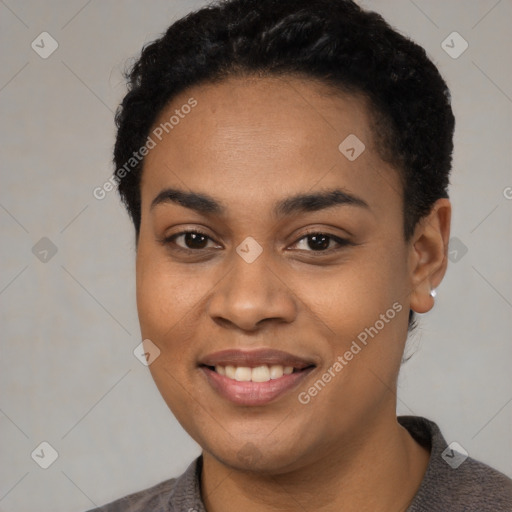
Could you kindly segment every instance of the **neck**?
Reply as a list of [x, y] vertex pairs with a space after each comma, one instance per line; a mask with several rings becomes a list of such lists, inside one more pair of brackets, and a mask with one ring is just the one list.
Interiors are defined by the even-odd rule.
[[415, 442], [408, 432], [397, 421], [394, 413], [386, 421], [360, 431], [358, 437], [350, 436], [350, 443], [341, 439], [335, 449], [331, 447], [315, 459], [295, 469], [277, 474], [264, 474], [239, 470], [224, 464], [207, 452], [203, 452], [203, 466], [201, 480], [202, 495], [207, 512], [258, 512], [262, 510], [285, 512], [301, 509], [322, 512], [383, 511], [404, 511], [413, 498], [425, 473], [430, 455], [428, 451]]

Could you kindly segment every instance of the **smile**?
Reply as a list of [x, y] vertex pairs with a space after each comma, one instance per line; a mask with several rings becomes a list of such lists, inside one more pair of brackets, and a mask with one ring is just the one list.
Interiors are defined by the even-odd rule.
[[230, 350], [217, 353], [207, 357], [200, 363], [199, 368], [206, 377], [208, 383], [213, 390], [222, 397], [237, 405], [251, 406], [264, 405], [272, 402], [297, 386], [315, 369], [316, 365], [312, 362], [280, 351], [268, 350], [260, 350], [249, 352], [237, 350]]

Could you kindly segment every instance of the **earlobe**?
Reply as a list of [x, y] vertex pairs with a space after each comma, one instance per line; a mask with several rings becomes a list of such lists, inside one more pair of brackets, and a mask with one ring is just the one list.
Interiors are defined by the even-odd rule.
[[441, 198], [436, 201], [429, 214], [418, 222], [410, 244], [410, 259], [409, 257], [411, 282], [410, 308], [417, 313], [425, 313], [433, 308], [435, 293], [431, 292], [437, 288], [444, 276], [447, 266], [448, 243], [450, 234], [451, 204], [447, 198]]
[[429, 311], [433, 308], [435, 300], [434, 299], [430, 292], [430, 285], [428, 285], [428, 280], [425, 280], [414, 288], [411, 293], [410, 300], [410, 307], [414, 312], [419, 313], [425, 313]]

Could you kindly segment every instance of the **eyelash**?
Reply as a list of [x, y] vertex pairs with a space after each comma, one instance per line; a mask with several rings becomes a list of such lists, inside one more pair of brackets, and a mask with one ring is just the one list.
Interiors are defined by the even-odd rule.
[[[306, 252], [321, 256], [322, 255], [331, 254], [342, 249], [347, 246], [353, 246], [355, 244], [346, 239], [327, 233], [320, 231], [311, 231], [303, 234], [293, 245], [295, 245], [301, 241], [315, 235], [322, 235], [339, 244], [339, 247], [316, 251], [310, 250], [306, 250]], [[195, 234], [203, 236], [213, 241], [212, 237], [201, 231], [196, 229], [194, 230], [183, 231], [172, 235], [159, 241], [161, 243], [166, 246], [173, 244], [174, 245], [173, 250], [179, 252], [188, 254], [197, 253], [208, 249], [189, 249], [178, 246], [175, 242], [175, 239], [183, 235], [191, 234]]]

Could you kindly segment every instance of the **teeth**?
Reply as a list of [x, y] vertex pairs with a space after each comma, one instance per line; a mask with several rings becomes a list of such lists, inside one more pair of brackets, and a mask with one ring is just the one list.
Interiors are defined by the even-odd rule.
[[251, 373], [251, 368], [247, 367], [237, 367], [235, 373], [235, 380], [240, 381], [251, 381], [251, 377], [252, 371]]
[[258, 366], [253, 368], [240, 366], [238, 367], [231, 365], [223, 366], [217, 365], [214, 370], [220, 375], [222, 375], [234, 380], [246, 382], [250, 381], [255, 382], [267, 382], [271, 380], [280, 378], [285, 375], [293, 374], [294, 366], [270, 365], [272, 366], [264, 365]]
[[233, 379], [235, 379], [236, 367], [231, 365], [227, 365], [225, 368], [225, 374], [228, 378]]
[[279, 365], [272, 365], [270, 368], [270, 378], [272, 379], [276, 379], [282, 377], [284, 372], [283, 366]]
[[254, 382], [266, 382], [270, 380], [270, 371], [268, 367], [269, 366], [264, 365], [263, 366], [259, 366], [252, 369], [251, 376], [251, 380]]

